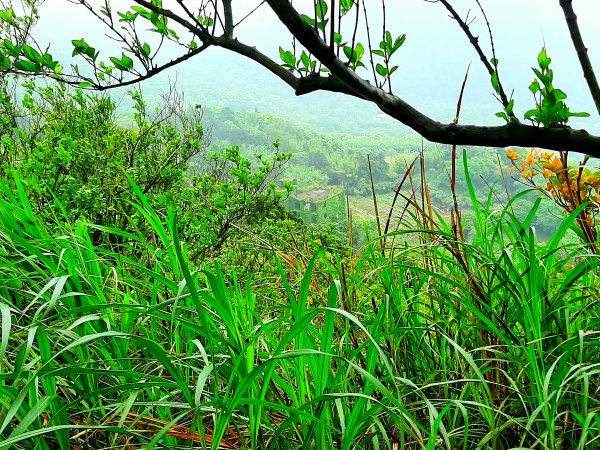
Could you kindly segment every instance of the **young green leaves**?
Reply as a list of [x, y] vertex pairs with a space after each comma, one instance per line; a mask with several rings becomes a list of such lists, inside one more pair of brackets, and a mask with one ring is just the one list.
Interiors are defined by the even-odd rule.
[[279, 50], [280, 57], [284, 64], [283, 65], [291, 70], [294, 70], [296, 65], [296, 59], [295, 54], [290, 51], [288, 51], [284, 50], [280, 45]]
[[373, 50], [372, 53], [384, 59], [383, 64], [377, 62], [375, 69], [378, 74], [383, 77], [388, 77], [394, 73], [398, 69], [398, 65], [390, 67], [389, 62], [393, 54], [402, 46], [406, 39], [406, 34], [403, 34], [395, 39], [393, 39], [390, 32], [386, 30], [384, 39], [379, 43], [379, 49]]
[[548, 56], [545, 48], [542, 48], [538, 56], [538, 64], [539, 68], [531, 68], [536, 76], [529, 88], [533, 95], [536, 103], [536, 107], [526, 112], [524, 117], [536, 125], [543, 125], [544, 127], [565, 126], [570, 117], [589, 117], [589, 113], [585, 112], [571, 112], [569, 108], [564, 101], [568, 96], [562, 90], [558, 89], [553, 86], [553, 71], [549, 67], [552, 60]]
[[72, 54], [72, 56], [82, 55], [87, 56], [90, 60], [95, 61], [97, 57], [99, 52], [95, 48], [90, 46], [83, 37], [82, 39], [78, 40], [73, 40], [71, 41], [74, 47]]
[[343, 47], [344, 54], [348, 59], [348, 66], [355, 72], [358, 67], [365, 67], [364, 63], [362, 62], [362, 58], [365, 52], [364, 46], [359, 42], [353, 48], [347, 45]]
[[[378, 47], [373, 49], [356, 40], [355, 32], [351, 40], [341, 35], [344, 28], [335, 20], [341, 20], [358, 4], [353, 0], [342, 0], [338, 3], [321, 0], [313, 0], [313, 11], [307, 14], [301, 14], [303, 21], [314, 29], [315, 34], [325, 41], [335, 54], [342, 59], [350, 70], [355, 71], [359, 68], [366, 68], [369, 63], [373, 70], [373, 78], [380, 78], [384, 80], [374, 80], [377, 86], [382, 87], [389, 83], [391, 75], [398, 69], [397, 65], [391, 65], [390, 60], [405, 42], [406, 38], [405, 33], [394, 38], [390, 31], [385, 31]], [[305, 74], [319, 72], [328, 72], [328, 69], [320, 66], [318, 61], [311, 58], [311, 54], [304, 50], [292, 51], [279, 47], [279, 55], [284, 67], [290, 70]]]
[[303, 13], [302, 17], [308, 24], [320, 30], [324, 30], [328, 22], [326, 18], [327, 13], [329, 8], [325, 0], [316, 0], [314, 7], [314, 18], [304, 14]]
[[[301, 73], [307, 74], [311, 72], [315, 72], [317, 61], [312, 59], [308, 53], [304, 49], [302, 52], [298, 60], [292, 51], [287, 51], [280, 47], [279, 46], [279, 51], [280, 57], [283, 62], [283, 66], [291, 70], [296, 70]], [[321, 71], [326, 71], [328, 70], [322, 67]]]
[[124, 54], [122, 54], [121, 58], [114, 57], [110, 57], [110, 60], [118, 70], [125, 71], [130, 71], [133, 67], [133, 60]]
[[10, 40], [6, 39], [0, 43], [0, 70], [7, 70], [14, 69], [25, 72], [34, 73], [39, 73], [49, 71], [55, 73], [60, 71], [60, 67], [57, 61], [55, 61], [51, 55], [47, 53], [41, 54], [38, 50], [26, 44], [20, 45], [15, 45]]

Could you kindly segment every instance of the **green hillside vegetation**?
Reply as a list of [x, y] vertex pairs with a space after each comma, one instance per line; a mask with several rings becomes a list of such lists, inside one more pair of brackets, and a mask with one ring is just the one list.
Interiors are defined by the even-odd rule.
[[[547, 225], [550, 201], [508, 179], [508, 160], [491, 149], [466, 149], [455, 163], [460, 169], [454, 192], [449, 181], [450, 149], [425, 143], [423, 179], [417, 163], [421, 142], [412, 136], [368, 138], [310, 132], [269, 115], [221, 110], [187, 111], [174, 95], [162, 100], [163, 109], [154, 113], [139, 92], [131, 92], [130, 120], [117, 119], [116, 106], [109, 98], [57, 86], [40, 88], [28, 82], [27, 95], [16, 102], [5, 83], [2, 100], [0, 214], [0, 449], [203, 448], [306, 449], [600, 449], [600, 277], [596, 243], [586, 240], [577, 218], [595, 210], [585, 203], [566, 216], [555, 206], [556, 224], [548, 240], [537, 237], [531, 224]], [[378, 209], [374, 208], [365, 155], [370, 154]], [[448, 213], [455, 192], [463, 220]], [[286, 210], [283, 202], [296, 202], [297, 214]]]
[[600, 135], [600, 87], [587, 45], [598, 38], [591, 1], [560, 0], [551, 8], [538, 2], [471, 2], [436, 1], [404, 2], [255, 0], [94, 2], [90, 1], [0, 0], [0, 450], [238, 450], [600, 450]]
[[[418, 158], [422, 148], [426, 154], [425, 173], [432, 204], [446, 217], [453, 205], [452, 197], [448, 195], [448, 190], [451, 167], [451, 147], [427, 142], [412, 133], [399, 138], [387, 135], [361, 136], [338, 133], [323, 134], [308, 130], [286, 120], [271, 115], [248, 112], [235, 113], [230, 108], [204, 110], [203, 119], [208, 126], [212, 148], [223, 148], [238, 143], [250, 155], [257, 152], [261, 152], [277, 139], [281, 139], [281, 148], [292, 153], [293, 157], [285, 167], [283, 178], [291, 182], [298, 191], [340, 188], [349, 196], [356, 218], [374, 224], [374, 215], [367, 155], [371, 158], [372, 174], [375, 188], [386, 211], [390, 208], [393, 196], [404, 174], [413, 161], [417, 159], [416, 173], [420, 171]], [[501, 207], [507, 203], [507, 195], [511, 196], [529, 189], [516, 177], [512, 177], [507, 171], [507, 163], [503, 149], [469, 148], [469, 165], [475, 176], [472, 181], [477, 191], [485, 192], [492, 188], [498, 193], [492, 199], [495, 207]], [[553, 202], [543, 201], [541, 208], [545, 212], [534, 219], [534, 225], [541, 240], [548, 239], [558, 227], [562, 219], [562, 212]], [[517, 216], [524, 220], [540, 195], [532, 191], [512, 208]], [[459, 205], [468, 207], [470, 199], [462, 168], [458, 166], [457, 193]], [[318, 221], [316, 215], [311, 216], [305, 211], [302, 216], [309, 224]], [[343, 219], [336, 224], [344, 226], [346, 212], [339, 211], [334, 217]], [[300, 203], [287, 203], [294, 210], [300, 210]]]

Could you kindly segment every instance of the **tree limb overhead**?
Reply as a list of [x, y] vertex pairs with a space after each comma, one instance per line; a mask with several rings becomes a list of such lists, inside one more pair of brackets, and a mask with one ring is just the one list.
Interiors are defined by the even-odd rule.
[[572, 0], [560, 0], [560, 5], [563, 9], [566, 21], [568, 26], [572, 41], [576, 50], [582, 69], [597, 110], [600, 115], [600, 87], [592, 65], [578, 25], [577, 18], [572, 5]]
[[[394, 93], [391, 87], [391, 76], [398, 67], [391, 60], [392, 55], [404, 42], [406, 35], [391, 35], [384, 18], [380, 38], [370, 33], [367, 11], [377, 7], [350, 0], [313, 0], [312, 9], [298, 10], [290, 0], [262, 0], [249, 12], [242, 12], [232, 0], [173, 1], [167, 8], [162, 1], [133, 0], [134, 6], [114, 13], [108, 1], [104, 8], [93, 7], [89, 0], [70, 0], [84, 6], [113, 32], [112, 38], [121, 45], [121, 56], [112, 56], [106, 61], [97, 60], [97, 51], [83, 39], [72, 41], [75, 48], [73, 55], [83, 59], [93, 68], [90, 76], [73, 64], [71, 73], [62, 72], [56, 61], [36, 44], [21, 46], [23, 31], [15, 28], [12, 41], [0, 39], [0, 71], [32, 76], [43, 75], [85, 88], [101, 90], [138, 83], [199, 54], [211, 47], [219, 47], [243, 56], [259, 64], [285, 83], [299, 96], [319, 91], [335, 92], [355, 97], [375, 104], [379, 109], [423, 136], [427, 140], [444, 144], [497, 147], [515, 146], [536, 147], [560, 151], [574, 151], [600, 158], [600, 136], [567, 127], [569, 117], [587, 115], [573, 112], [564, 104], [565, 94], [551, 85], [552, 73], [548, 66], [551, 62], [543, 49], [538, 57], [540, 83], [530, 85], [537, 107], [526, 112], [524, 117], [534, 125], [519, 122], [513, 112], [514, 102], [507, 95], [497, 75], [497, 63], [490, 25], [480, 3], [476, 0], [484, 16], [490, 35], [492, 59], [486, 56], [467, 19], [461, 18], [450, 0], [438, 0], [458, 23], [492, 78], [492, 84], [505, 110], [497, 114], [509, 123], [502, 126], [485, 126], [438, 122]], [[292, 36], [291, 52], [279, 46], [280, 60], [233, 36], [236, 27], [263, 4], [269, 7]], [[579, 30], [571, 0], [560, 0], [575, 48], [596, 107], [600, 114], [600, 89]], [[183, 52], [178, 56], [171, 53], [167, 61], [156, 58], [165, 41]], [[140, 23], [159, 37], [148, 44], [138, 32], [141, 28]], [[368, 66], [370, 74], [363, 78], [356, 70]], [[360, 15], [364, 16], [364, 29], [358, 30]], [[361, 34], [367, 33], [366, 45], [360, 44]], [[352, 21], [347, 28], [342, 26], [342, 20]], [[385, 19], [385, 0], [380, 6]]]

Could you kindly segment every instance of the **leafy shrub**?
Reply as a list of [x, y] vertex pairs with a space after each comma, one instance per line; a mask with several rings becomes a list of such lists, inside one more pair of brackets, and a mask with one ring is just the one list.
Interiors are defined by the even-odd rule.
[[[269, 157], [258, 156], [255, 164], [241, 154], [237, 146], [209, 153], [200, 110], [186, 111], [182, 98], [174, 89], [164, 96], [161, 109], [150, 113], [140, 93], [133, 91], [128, 94], [133, 101], [133, 122], [128, 126], [116, 117], [116, 103], [107, 96], [87, 94], [59, 84], [40, 87], [29, 81], [25, 86], [21, 109], [17, 108], [8, 91], [4, 88], [4, 107], [10, 114], [2, 139], [2, 175], [10, 180], [10, 173], [17, 174], [36, 214], [44, 221], [58, 226], [64, 220], [74, 223], [82, 219], [97, 226], [91, 231], [94, 244], [109, 244], [115, 249], [127, 242], [126, 233], [139, 232], [151, 239], [156, 239], [145, 218], [131, 203], [132, 183], [138, 187], [152, 208], [165, 218], [170, 207], [180, 214], [181, 235], [190, 248], [189, 255], [193, 260], [218, 254], [226, 241], [236, 234], [244, 234], [239, 227], [257, 230], [263, 222], [284, 223], [292, 218], [280, 203], [286, 192], [273, 182], [291, 155], [281, 153], [276, 149]], [[121, 230], [122, 234], [106, 233], [106, 227]]]

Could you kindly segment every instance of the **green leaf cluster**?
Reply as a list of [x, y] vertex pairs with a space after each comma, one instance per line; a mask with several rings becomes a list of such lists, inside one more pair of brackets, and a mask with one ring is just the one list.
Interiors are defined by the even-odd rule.
[[133, 60], [129, 57], [123, 53], [121, 57], [122, 58], [112, 57], [109, 58], [111, 62], [112, 62], [116, 69], [126, 72], [131, 70], [133, 67]]
[[327, 13], [329, 9], [327, 2], [324, 0], [316, 0], [314, 7], [314, 17], [311, 17], [303, 13], [302, 15], [303, 20], [311, 26], [319, 30], [324, 30], [327, 25], [329, 21], [326, 17]]
[[385, 31], [385, 39], [380, 42], [379, 48], [372, 51], [373, 54], [384, 59], [384, 64], [378, 63], [376, 65], [376, 72], [383, 77], [391, 76], [398, 68], [398, 66], [389, 67], [389, 62], [392, 56], [404, 43], [406, 39], [406, 33], [394, 39], [389, 31]]
[[354, 47], [347, 45], [343, 45], [343, 51], [348, 60], [347, 64], [354, 72], [357, 68], [361, 67], [365, 68], [366, 67], [362, 61], [362, 59], [365, 53], [365, 49], [362, 43], [358, 42]]
[[95, 48], [91, 46], [86, 42], [84, 38], [77, 40], [72, 40], [72, 45], [75, 46], [71, 56], [82, 55], [87, 56], [91, 61], [95, 61], [99, 53]]
[[536, 103], [536, 107], [527, 111], [523, 117], [537, 125], [541, 125], [545, 127], [562, 126], [566, 126], [571, 117], [589, 117], [589, 113], [585, 112], [572, 112], [564, 101], [567, 97], [566, 93], [559, 89], [554, 87], [553, 82], [554, 78], [552, 69], [550, 69], [551, 58], [547, 56], [546, 48], [542, 48], [538, 56], [538, 68], [531, 68], [536, 76], [529, 88], [533, 95]]
[[52, 55], [46, 52], [42, 54], [33, 47], [27, 44], [18, 45], [14, 44], [9, 40], [5, 39], [0, 44], [0, 71], [4, 71], [15, 70], [34, 74], [39, 73], [48, 73], [52, 74], [60, 72], [61, 68], [58, 62], [53, 59]]
[[[301, 73], [306, 74], [312, 73], [316, 71], [317, 63], [318, 61], [316, 59], [312, 59], [308, 53], [304, 49], [298, 59], [291, 51], [287, 51], [280, 47], [279, 46], [279, 51], [280, 59], [284, 62], [283, 66], [291, 70], [296, 70]], [[323, 72], [329, 71], [325, 68], [321, 68], [320, 71]]]

